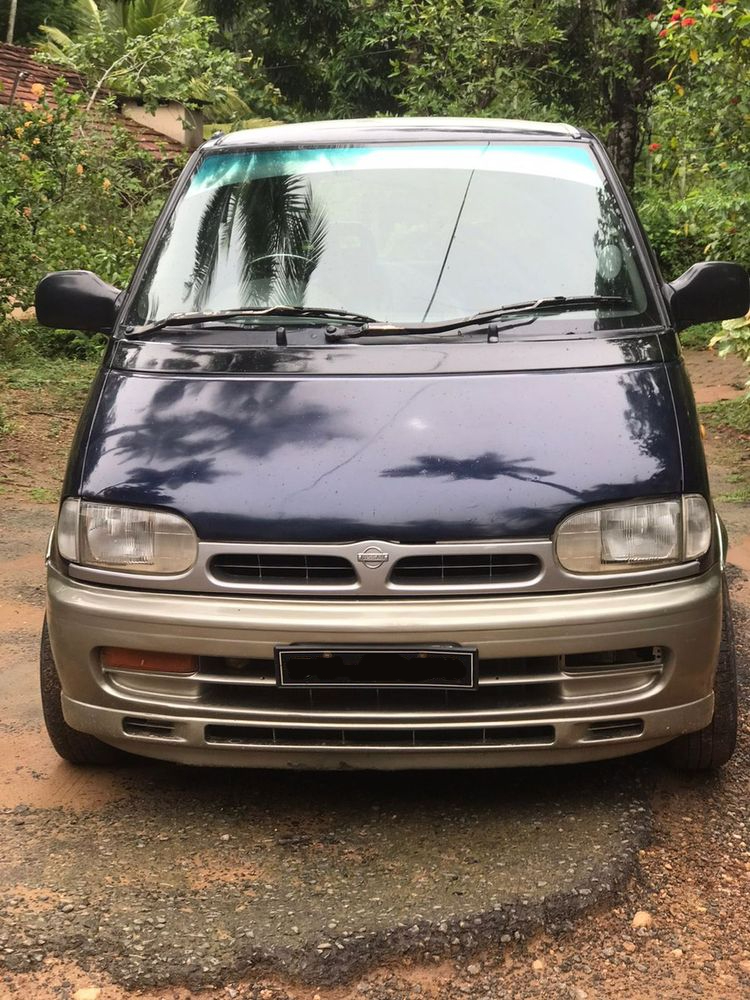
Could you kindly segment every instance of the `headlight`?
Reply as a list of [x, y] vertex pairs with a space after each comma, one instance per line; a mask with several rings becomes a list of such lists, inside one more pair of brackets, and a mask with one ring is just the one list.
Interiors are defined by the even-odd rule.
[[184, 518], [169, 512], [67, 499], [62, 505], [57, 528], [57, 545], [61, 556], [69, 561], [90, 567], [148, 574], [175, 574], [184, 572], [194, 564], [197, 554], [197, 539], [193, 528]]
[[569, 571], [579, 573], [609, 573], [644, 570], [689, 561], [700, 557], [708, 550], [711, 539], [711, 519], [708, 504], [702, 496], [690, 495], [677, 500], [615, 505], [586, 510], [566, 518], [557, 529], [556, 552], [560, 564]]

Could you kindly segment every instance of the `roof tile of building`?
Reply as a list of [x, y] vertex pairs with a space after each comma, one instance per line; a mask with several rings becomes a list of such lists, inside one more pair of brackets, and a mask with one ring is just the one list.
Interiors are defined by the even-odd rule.
[[[39, 98], [32, 88], [38, 83], [45, 87], [47, 100], [53, 104], [54, 100], [50, 92], [54, 84], [61, 78], [65, 81], [65, 88], [68, 93], [86, 90], [85, 83], [78, 73], [52, 64], [41, 63], [33, 58], [33, 51], [25, 47], [0, 42], [0, 106], [25, 102], [36, 103]], [[108, 133], [115, 126], [124, 129], [143, 150], [158, 158], [173, 158], [182, 151], [182, 146], [174, 140], [121, 114], [108, 112], [100, 102], [98, 108], [90, 115], [90, 127], [92, 131]]]

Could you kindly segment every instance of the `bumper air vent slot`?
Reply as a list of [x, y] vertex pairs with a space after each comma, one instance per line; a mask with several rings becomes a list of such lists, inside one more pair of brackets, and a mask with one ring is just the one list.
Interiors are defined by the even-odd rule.
[[354, 567], [348, 559], [336, 556], [312, 555], [289, 555], [274, 553], [270, 554], [230, 554], [214, 556], [210, 564], [210, 571], [219, 580], [229, 583], [283, 585], [338, 585], [355, 584], [357, 579]]
[[665, 666], [665, 649], [651, 646], [587, 653], [578, 653], [566, 654], [563, 658], [562, 671], [569, 675], [584, 675], [588, 673], [659, 670]]
[[606, 720], [593, 723], [589, 726], [583, 742], [605, 742], [611, 740], [619, 740], [627, 738], [635, 738], [641, 736], [644, 730], [644, 725], [641, 719], [622, 719], [618, 720]]
[[134, 717], [125, 717], [122, 722], [123, 731], [126, 735], [143, 738], [166, 740], [176, 740], [174, 724], [162, 720]]
[[421, 555], [402, 558], [395, 565], [390, 578], [393, 584], [406, 586], [411, 585], [432, 586], [505, 584], [522, 584], [532, 580], [541, 572], [541, 562], [537, 556], [525, 554], [467, 554], [453, 555]]

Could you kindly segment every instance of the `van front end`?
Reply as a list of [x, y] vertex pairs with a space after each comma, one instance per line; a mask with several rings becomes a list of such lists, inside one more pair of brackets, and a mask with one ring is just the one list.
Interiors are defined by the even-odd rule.
[[750, 282], [743, 268], [716, 262], [699, 265], [665, 285], [623, 189], [597, 140], [572, 126], [499, 121], [383, 119], [257, 129], [211, 140], [194, 155], [166, 206], [126, 293], [85, 272], [59, 272], [40, 283], [36, 303], [39, 322], [112, 334], [71, 455], [48, 559], [47, 621], [42, 641], [42, 693], [48, 731], [61, 756], [78, 763], [105, 762], [121, 751], [191, 764], [316, 768], [496, 767], [598, 760], [668, 745], [673, 762], [688, 769], [716, 768], [730, 758], [737, 732], [737, 684], [724, 563], [726, 540], [712, 504], [697, 415], [676, 334], [689, 323], [738, 315], [750, 306]]

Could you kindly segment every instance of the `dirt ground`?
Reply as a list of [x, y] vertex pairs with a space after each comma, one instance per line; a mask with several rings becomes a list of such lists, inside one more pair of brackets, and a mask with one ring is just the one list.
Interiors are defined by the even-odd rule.
[[[676, 777], [651, 758], [598, 768], [492, 776], [504, 788], [487, 797], [486, 776], [453, 778], [447, 787], [422, 778], [416, 794], [398, 780], [373, 777], [332, 786], [328, 779], [267, 776], [248, 782], [222, 772], [207, 779], [181, 769], [143, 767], [124, 772], [75, 769], [59, 761], [41, 732], [32, 650], [43, 614], [43, 541], [54, 515], [53, 497], [82, 389], [76, 386], [72, 404], [32, 387], [6, 389], [3, 404], [15, 426], [0, 450], [0, 469], [6, 473], [0, 537], [0, 667], [0, 830], [0, 998], [56, 1000], [206, 1000], [210, 997], [261, 1000], [405, 1000], [411, 998], [493, 1000], [522, 998], [588, 1000], [685, 998], [750, 999], [750, 724], [747, 711], [750, 665], [750, 503], [719, 501], [731, 534], [732, 587], [743, 676], [743, 715], [739, 751], [730, 765], [717, 777]], [[560, 878], [559, 859], [577, 838], [585, 857], [603, 849], [618, 857], [618, 838], [628, 858], [626, 882], [613, 881], [582, 917], [560, 915], [542, 931], [481, 933], [468, 916], [446, 947], [429, 944], [355, 974], [345, 985], [325, 986], [326, 975], [288, 982], [278, 972], [230, 973], [211, 979], [210, 960], [226, 946], [223, 910], [241, 914], [257, 895], [267, 895], [289, 934], [296, 932], [279, 889], [304, 864], [318, 865], [319, 879], [304, 890], [315, 894], [329, 873], [357, 879], [363, 867], [375, 867], [382, 897], [403, 895], [442, 905], [432, 881], [447, 867], [466, 883], [459, 892], [470, 895], [497, 858], [513, 855], [508, 829], [525, 855], [529, 879], [546, 886], [535, 865], [546, 864]], [[688, 360], [699, 404], [732, 398], [741, 392], [746, 374], [739, 365], [706, 352], [690, 352]], [[138, 973], [145, 953], [155, 969], [178, 933], [195, 943], [185, 954], [184, 982], [211, 982], [207, 987], [150, 987]], [[736, 453], [709, 430], [705, 441], [716, 495], [736, 476]], [[231, 851], [244, 826], [259, 825], [262, 835], [252, 856]], [[430, 868], [431, 842], [419, 843], [420, 821], [433, 823], [441, 845], [435, 872]], [[347, 803], [353, 811], [380, 810], [369, 825], [371, 841], [345, 819]], [[648, 817], [637, 836], [619, 805], [624, 799]], [[136, 898], [142, 892], [142, 910], [123, 924], [116, 900]], [[563, 820], [548, 824], [550, 804], [572, 822], [585, 815], [579, 837], [571, 837]], [[280, 844], [300, 852], [275, 872], [269, 864]], [[463, 855], [456, 831], [466, 818], [475, 854]], [[488, 816], [499, 805], [509, 814], [493, 842]], [[347, 897], [347, 887], [330, 880], [333, 908]], [[154, 901], [166, 899], [178, 913], [160, 912]], [[122, 853], [118, 841], [128, 836], [133, 853]], [[332, 840], [326, 822], [332, 813], [338, 818]], [[98, 891], [110, 893], [113, 906], [102, 906]], [[180, 890], [162, 897], [162, 882]], [[396, 815], [412, 809], [410, 822]], [[200, 825], [212, 809], [212, 823]]]

